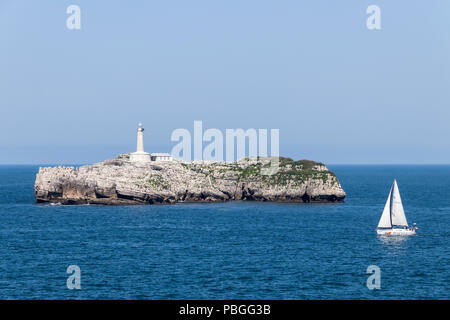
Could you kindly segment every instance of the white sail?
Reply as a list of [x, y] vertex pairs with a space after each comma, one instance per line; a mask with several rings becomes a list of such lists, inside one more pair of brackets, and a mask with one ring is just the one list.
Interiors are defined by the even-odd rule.
[[391, 214], [391, 221], [392, 225], [403, 226], [408, 226], [401, 199], [399, 191], [396, 180], [394, 180], [393, 188], [392, 193]]
[[378, 224], [378, 228], [392, 228], [391, 219], [391, 201], [393, 188], [391, 187], [386, 204], [385, 205], [384, 209]]

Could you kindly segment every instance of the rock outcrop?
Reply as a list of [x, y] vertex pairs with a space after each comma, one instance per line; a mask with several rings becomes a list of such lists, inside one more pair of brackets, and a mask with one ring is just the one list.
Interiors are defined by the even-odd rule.
[[335, 175], [322, 164], [307, 160], [294, 161], [288, 158], [280, 158], [278, 172], [268, 175], [262, 173], [269, 165], [266, 160], [244, 159], [234, 163], [216, 162], [195, 162], [186, 163], [181, 161], [137, 163], [130, 162], [125, 154], [116, 158], [92, 165], [77, 167], [50, 167], [40, 168], [36, 178], [34, 190], [37, 202], [48, 202], [66, 204], [106, 204], [110, 205], [174, 203], [179, 202], [212, 202], [232, 200], [244, 200], [290, 202], [342, 202], [346, 195]]

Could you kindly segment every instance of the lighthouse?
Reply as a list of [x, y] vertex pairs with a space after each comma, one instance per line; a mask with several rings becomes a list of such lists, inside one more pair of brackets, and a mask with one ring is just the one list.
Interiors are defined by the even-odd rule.
[[130, 161], [137, 162], [144, 162], [151, 161], [151, 157], [149, 153], [144, 152], [144, 135], [143, 137], [144, 129], [141, 122], [138, 124], [137, 135], [137, 143], [136, 152], [130, 154]]
[[144, 128], [142, 127], [142, 123], [140, 123], [138, 124], [137, 137], [137, 148], [136, 153], [144, 153], [143, 136]]

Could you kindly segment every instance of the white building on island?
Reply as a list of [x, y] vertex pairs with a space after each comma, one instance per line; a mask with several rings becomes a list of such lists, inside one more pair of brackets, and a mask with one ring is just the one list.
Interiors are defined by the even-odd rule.
[[130, 156], [130, 161], [134, 162], [138, 162], [161, 161], [171, 161], [174, 159], [173, 158], [170, 154], [166, 153], [155, 153], [149, 154], [151, 153], [144, 152], [144, 146], [143, 135], [144, 129], [141, 123], [139, 123], [137, 133], [137, 145], [136, 152], [131, 153]]
[[154, 161], [172, 161], [173, 159], [172, 155], [171, 155], [168, 153], [151, 153], [151, 160]]

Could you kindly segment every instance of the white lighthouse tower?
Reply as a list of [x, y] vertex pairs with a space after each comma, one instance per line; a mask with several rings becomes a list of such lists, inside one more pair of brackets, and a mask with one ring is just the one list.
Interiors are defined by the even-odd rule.
[[151, 161], [151, 157], [149, 153], [144, 152], [144, 148], [143, 135], [144, 129], [141, 122], [138, 124], [137, 137], [137, 145], [136, 152], [130, 154], [130, 161], [137, 162], [144, 162]]

